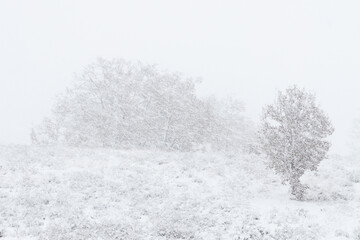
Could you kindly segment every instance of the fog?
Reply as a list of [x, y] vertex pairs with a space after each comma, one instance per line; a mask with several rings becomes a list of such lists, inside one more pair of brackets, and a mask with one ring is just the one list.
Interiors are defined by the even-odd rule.
[[333, 152], [346, 153], [352, 123], [356, 117], [360, 116], [358, 95], [360, 71], [360, 2], [356, 1], [190, 1], [84, 1], [37, 1], [18, 1], [2, 0], [0, 7], [0, 144], [29, 143], [29, 132], [45, 115], [49, 114], [56, 95], [64, 91], [72, 82], [76, 73], [80, 73], [84, 67], [98, 58], [121, 58], [159, 65], [161, 69], [181, 72], [185, 75], [203, 79], [198, 89], [201, 95], [233, 96], [245, 102], [247, 113], [254, 121], [258, 120], [262, 107], [273, 100], [277, 90], [281, 90], [289, 85], [296, 84], [316, 93], [318, 102], [329, 115], [335, 127], [335, 132], [332, 138]]

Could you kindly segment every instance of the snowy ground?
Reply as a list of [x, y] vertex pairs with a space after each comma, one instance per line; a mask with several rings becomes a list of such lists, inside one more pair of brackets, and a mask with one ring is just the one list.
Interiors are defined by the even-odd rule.
[[168, 153], [139, 151], [83, 150], [59, 148], [40, 148], [20, 146], [15, 147], [0, 147], [0, 225], [1, 239], [150, 239], [229, 239], [233, 240], [258, 239], [277, 239], [281, 240], [296, 239], [360, 239], [360, 163], [355, 160], [333, 157], [323, 162], [316, 174], [312, 173], [304, 176], [303, 181], [309, 185], [307, 200], [300, 202], [290, 199], [287, 186], [282, 185], [278, 176], [264, 167], [263, 159], [253, 155], [230, 156], [212, 153]]

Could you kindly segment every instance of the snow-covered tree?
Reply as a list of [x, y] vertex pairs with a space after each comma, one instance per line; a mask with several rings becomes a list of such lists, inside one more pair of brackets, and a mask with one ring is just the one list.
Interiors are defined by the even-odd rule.
[[245, 137], [242, 130], [250, 128], [240, 128], [245, 124], [242, 107], [228, 107], [216, 100], [212, 101], [200, 99], [196, 94], [195, 88], [197, 81], [184, 77], [180, 74], [161, 71], [154, 66], [140, 63], [132, 63], [122, 59], [108, 60], [101, 59], [94, 64], [89, 65], [77, 79], [73, 87], [60, 97], [53, 110], [53, 116], [38, 127], [33, 130], [32, 135], [33, 142], [37, 144], [51, 144], [55, 142], [73, 146], [128, 148], [151, 148], [171, 150], [187, 151], [200, 148], [205, 145], [210, 144], [213, 149], [223, 150], [231, 146], [242, 150], [242, 145], [239, 141]]
[[306, 170], [316, 170], [319, 163], [325, 158], [330, 147], [330, 143], [327, 139], [334, 131], [328, 116], [315, 104], [315, 96], [293, 85], [284, 92], [279, 92], [276, 100], [274, 104], [266, 106], [263, 111], [261, 131], [262, 135], [262, 148], [264, 152], [268, 157], [270, 161], [270, 165], [282, 178], [284, 182], [288, 182], [291, 187], [291, 193], [299, 200], [303, 198], [306, 187], [300, 183], [300, 178]]
[[247, 119], [244, 115], [245, 108], [244, 104], [240, 101], [229, 97], [224, 99], [218, 100], [214, 97], [207, 100], [207, 106], [210, 110], [207, 118], [210, 119], [208, 128], [211, 132], [208, 139], [209, 143], [214, 147], [212, 148], [219, 150], [232, 151], [240, 149], [246, 152], [256, 152], [257, 141], [255, 127], [252, 122]]

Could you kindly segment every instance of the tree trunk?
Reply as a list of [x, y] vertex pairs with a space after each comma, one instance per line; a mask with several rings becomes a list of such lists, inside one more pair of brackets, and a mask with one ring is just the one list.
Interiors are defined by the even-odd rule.
[[305, 192], [306, 190], [306, 186], [302, 185], [298, 177], [293, 177], [290, 181], [291, 189], [291, 193], [296, 199], [300, 201], [304, 199]]

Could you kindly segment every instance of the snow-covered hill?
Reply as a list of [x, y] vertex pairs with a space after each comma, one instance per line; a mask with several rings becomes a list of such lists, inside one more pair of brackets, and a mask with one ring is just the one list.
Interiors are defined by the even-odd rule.
[[2, 146], [0, 150], [0, 230], [2, 239], [153, 239], [229, 239], [234, 240], [257, 239], [327, 239], [360, 239], [360, 164], [355, 160], [333, 157], [321, 163], [318, 173], [309, 173], [301, 180], [309, 185], [307, 200], [302, 202], [291, 200], [288, 189], [272, 171], [265, 168], [264, 159], [254, 155], [229, 155], [218, 153], [172, 153], [141, 151], [127, 151], [29, 147], [25, 146]]

